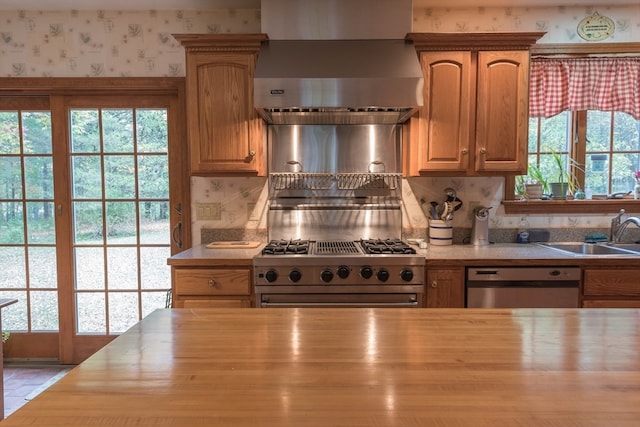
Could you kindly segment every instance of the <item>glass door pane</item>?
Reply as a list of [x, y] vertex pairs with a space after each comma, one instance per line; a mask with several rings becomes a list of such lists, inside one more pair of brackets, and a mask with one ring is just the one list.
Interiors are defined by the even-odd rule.
[[58, 331], [58, 297], [55, 222], [55, 209], [53, 189], [53, 176], [51, 115], [49, 111], [34, 111], [17, 109], [0, 111], [0, 257], [3, 261], [3, 266], [0, 270], [0, 298], [17, 298], [18, 303], [3, 310], [3, 330], [12, 332], [33, 333]]
[[167, 293], [170, 288], [170, 271], [165, 261], [170, 255], [168, 149], [167, 109], [137, 108], [70, 109], [70, 147], [72, 182], [73, 244], [75, 280], [76, 334], [116, 334], [124, 331], [155, 309], [164, 307]]

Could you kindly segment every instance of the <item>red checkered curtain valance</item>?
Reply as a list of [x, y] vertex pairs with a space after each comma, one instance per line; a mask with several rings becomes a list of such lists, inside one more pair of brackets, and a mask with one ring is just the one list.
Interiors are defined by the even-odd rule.
[[628, 113], [636, 119], [640, 119], [640, 57], [615, 57], [610, 58], [533, 58], [531, 62], [530, 79], [530, 117], [550, 117], [566, 110], [574, 111], [585, 110], [620, 111]]

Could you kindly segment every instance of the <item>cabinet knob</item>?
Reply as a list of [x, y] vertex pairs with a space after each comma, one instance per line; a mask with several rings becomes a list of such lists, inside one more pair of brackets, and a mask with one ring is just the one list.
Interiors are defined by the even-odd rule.
[[431, 287], [433, 288], [437, 288], [437, 281], [435, 280], [434, 279], [431, 283]]
[[209, 279], [208, 281], [208, 285], [211, 287], [219, 287], [218, 281], [217, 283], [215, 279]]
[[250, 150], [247, 156], [244, 160], [246, 163], [250, 163], [254, 158], [256, 155], [256, 151], [254, 150]]
[[461, 152], [465, 155], [468, 154], [468, 150], [467, 148], [463, 148]]
[[485, 149], [484, 147], [480, 149], [480, 153], [482, 154], [486, 154], [487, 151], [486, 148]]

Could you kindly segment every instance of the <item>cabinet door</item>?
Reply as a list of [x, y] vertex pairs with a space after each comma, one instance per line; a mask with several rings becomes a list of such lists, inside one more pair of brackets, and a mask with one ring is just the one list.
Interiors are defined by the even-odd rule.
[[419, 55], [425, 81], [424, 90], [425, 105], [420, 109], [417, 118], [411, 120], [418, 121], [417, 134], [412, 136], [411, 145], [415, 147], [411, 154], [416, 163], [411, 167], [415, 172], [422, 171], [464, 171], [468, 169], [470, 161], [469, 145], [471, 124], [470, 116], [473, 109], [471, 92], [472, 94], [471, 52], [466, 51], [437, 52], [423, 52]]
[[528, 126], [528, 97], [529, 51], [482, 51], [478, 53], [477, 100], [475, 150], [475, 169], [479, 172], [505, 172], [526, 173]]
[[187, 53], [187, 100], [188, 128], [191, 154], [191, 173], [195, 175], [203, 174], [243, 172], [260, 173], [262, 166], [262, 121], [255, 111], [253, 104], [253, 80], [256, 55], [250, 52], [231, 53], [219, 52], [196, 52]]
[[425, 307], [430, 308], [464, 308], [464, 268], [439, 269], [433, 269], [427, 268], [426, 297]]

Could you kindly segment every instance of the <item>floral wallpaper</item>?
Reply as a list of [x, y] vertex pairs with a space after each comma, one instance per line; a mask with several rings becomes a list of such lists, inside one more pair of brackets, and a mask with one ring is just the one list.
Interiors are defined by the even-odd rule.
[[617, 6], [611, 5], [615, 1], [603, 1], [603, 6], [570, 6], [514, 8], [516, 7], [498, 8], [479, 7], [462, 9], [434, 8], [414, 9], [414, 17], [413, 32], [466, 32], [505, 31], [541, 31], [547, 33], [538, 43], [585, 43], [586, 41], [579, 37], [577, 31], [577, 25], [583, 19], [596, 13], [609, 18], [615, 23], [615, 34], [602, 42], [640, 42], [640, 4], [624, 6]]
[[[0, 10], [0, 77], [138, 77], [185, 76], [184, 51], [170, 34], [175, 33], [260, 33], [260, 11], [252, 9], [225, 9], [221, 10], [166, 10], [122, 11], [102, 10], [94, 11], [60, 10], [46, 11]], [[597, 12], [615, 22], [615, 34], [603, 42], [640, 42], [640, 5], [614, 6], [603, 0], [603, 6], [570, 6], [519, 8], [497, 8], [479, 7], [462, 9], [440, 8], [414, 8], [413, 32], [546, 31], [539, 43], [587, 43], [576, 34], [579, 21]], [[212, 239], [207, 230], [239, 230], [240, 235], [234, 234], [231, 238], [259, 238], [266, 235], [266, 178], [209, 178], [195, 177], [191, 179], [193, 244]], [[512, 229], [516, 227], [521, 217], [506, 215], [500, 205], [504, 183], [503, 178], [413, 178], [403, 181], [404, 207], [403, 232], [408, 235], [420, 235], [426, 230], [427, 222], [420, 205], [420, 200], [439, 200], [445, 187], [455, 188], [465, 205], [454, 219], [454, 227], [467, 228], [471, 226], [472, 208], [478, 205], [491, 206], [491, 229]], [[558, 229], [569, 227], [608, 227], [610, 217], [595, 215], [573, 216], [560, 215], [527, 217], [531, 227]], [[219, 208], [216, 220], [198, 218], [198, 205], [212, 203]]]
[[[184, 50], [172, 37], [172, 33], [260, 33], [260, 11], [255, 9], [196, 10], [180, 10], [114, 11], [108, 10], [90, 11], [68, 10], [52, 11], [0, 10], [0, 77], [63, 77], [184, 76]], [[580, 20], [596, 12], [615, 21], [615, 34], [604, 42], [640, 42], [640, 4], [633, 6], [566, 6], [531, 8], [492, 8], [482, 7], [463, 9], [437, 8], [414, 8], [413, 32], [541, 31], [548, 32], [539, 43], [585, 43], [577, 34], [576, 27]]]
[[260, 33], [260, 10], [226, 9], [206, 11], [89, 11], [0, 11], [0, 75], [4, 77], [97, 77], [184, 76], [184, 50], [170, 34], [175, 33]]

